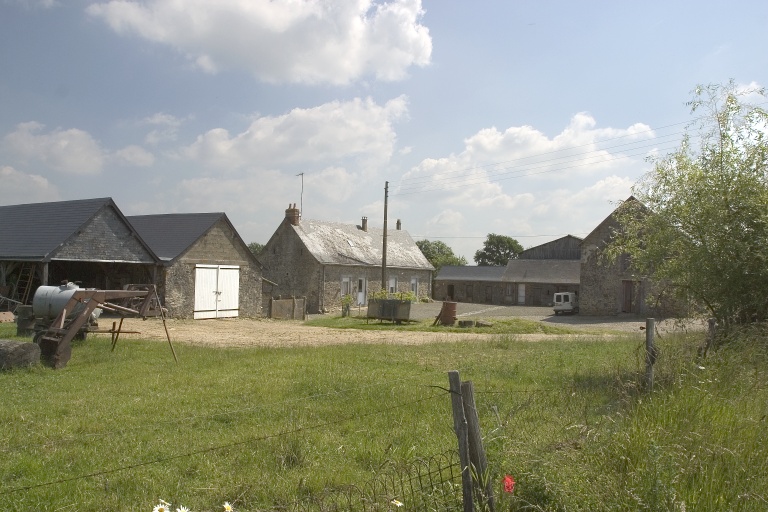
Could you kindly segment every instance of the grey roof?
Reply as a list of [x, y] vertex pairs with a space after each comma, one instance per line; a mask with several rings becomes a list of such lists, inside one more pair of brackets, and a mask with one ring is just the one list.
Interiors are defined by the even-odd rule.
[[501, 282], [505, 271], [507, 267], [501, 266], [442, 266], [435, 279], [436, 281], [440, 280], [451, 281], [478, 281]]
[[0, 206], [0, 259], [11, 260], [46, 261], [54, 252], [100, 211], [110, 205], [120, 217], [124, 217], [111, 198], [92, 199]]
[[[340, 265], [373, 265], [380, 266], [382, 262], [383, 229], [369, 227], [367, 231], [355, 225], [302, 219], [298, 226], [292, 226], [295, 231], [307, 248], [320, 263]], [[403, 230], [387, 230], [387, 267], [433, 270], [432, 266], [407, 232]]]
[[580, 284], [580, 260], [554, 260], [550, 259], [542, 260], [531, 260], [511, 259], [508, 263], [503, 276], [502, 281], [506, 282], [525, 283]]
[[127, 219], [143, 239], [161, 260], [170, 261], [181, 255], [209, 230], [220, 219], [227, 216], [221, 212], [211, 213], [161, 214], [153, 215], [128, 216]]

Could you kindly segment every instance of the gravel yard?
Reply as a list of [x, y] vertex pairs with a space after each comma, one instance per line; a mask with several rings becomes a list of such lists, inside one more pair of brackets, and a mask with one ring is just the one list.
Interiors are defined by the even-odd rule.
[[[167, 325], [172, 342], [203, 345], [283, 347], [290, 346], [312, 346], [355, 343], [419, 344], [433, 342], [447, 342], [470, 339], [490, 339], [498, 335], [473, 333], [470, 328], [465, 332], [412, 332], [399, 330], [393, 325], [391, 330], [366, 331], [353, 329], [336, 329], [308, 326], [299, 321], [235, 318], [212, 320], [168, 320]], [[552, 309], [547, 307], [500, 306], [458, 303], [457, 312], [458, 319], [483, 319], [491, 322], [495, 319], [517, 317], [575, 328], [598, 329], [636, 333], [639, 341], [645, 336], [640, 328], [645, 326], [645, 320], [634, 316], [596, 317], [577, 315], [554, 315]], [[124, 339], [139, 336], [146, 339], [165, 340], [165, 332], [160, 319], [142, 319], [128, 318], [123, 323], [123, 331], [138, 331], [142, 334], [124, 334]], [[411, 320], [432, 320], [440, 312], [441, 302], [412, 304]], [[514, 335], [519, 339], [533, 341], [545, 339], [550, 335], [540, 334]], [[660, 322], [656, 327], [663, 332], [674, 328], [671, 322]], [[102, 318], [100, 322], [101, 330], [110, 328], [112, 319]], [[569, 335], [568, 339], [595, 338], [595, 334]], [[352, 309], [352, 315], [365, 314], [364, 310]]]

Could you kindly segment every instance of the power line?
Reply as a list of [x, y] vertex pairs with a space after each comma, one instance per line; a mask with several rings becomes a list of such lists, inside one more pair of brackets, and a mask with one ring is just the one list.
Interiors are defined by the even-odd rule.
[[[686, 131], [677, 131], [658, 136], [651, 140], [646, 139], [605, 146], [600, 146], [613, 141], [619, 141], [646, 133], [656, 133], [671, 128], [691, 123], [687, 121], [667, 125], [654, 129], [638, 131], [620, 136], [508, 160], [458, 169], [439, 172], [440, 178], [436, 177], [437, 172], [430, 175], [407, 178], [401, 181], [397, 191], [393, 195], [401, 196], [441, 190], [450, 190], [462, 186], [507, 180], [554, 172], [558, 172], [578, 167], [601, 164], [644, 154], [649, 147], [664, 152], [677, 148]], [[574, 151], [584, 147], [596, 148], [585, 152], [575, 153]], [[610, 151], [626, 148], [630, 151], [616, 154]], [[542, 158], [550, 155], [562, 155], [551, 158]], [[484, 172], [480, 177], [476, 175], [477, 171]]]

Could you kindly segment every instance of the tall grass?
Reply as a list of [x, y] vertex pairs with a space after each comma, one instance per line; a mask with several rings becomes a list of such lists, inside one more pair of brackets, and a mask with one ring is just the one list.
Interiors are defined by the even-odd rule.
[[[197, 510], [218, 510], [225, 500], [240, 510], [275, 510], [325, 489], [367, 482], [387, 467], [455, 449], [447, 381], [448, 370], [459, 370], [463, 380], [472, 380], [493, 479], [510, 473], [517, 481], [515, 494], [498, 496], [499, 510], [764, 510], [768, 493], [768, 455], [760, 437], [767, 413], [766, 356], [759, 341], [717, 351], [704, 361], [694, 360], [698, 337], [681, 335], [662, 338], [655, 391], [649, 395], [643, 388], [643, 341], [640, 335], [579, 341], [556, 339], [532, 343], [501, 335], [493, 340], [421, 345], [352, 345], [305, 348], [211, 348], [177, 345], [179, 364], [175, 364], [166, 343], [126, 340], [110, 353], [108, 338], [91, 338], [76, 346], [67, 368], [56, 371], [41, 367], [0, 373], [0, 510], [150, 510], [159, 498]], [[8, 329], [0, 325], [0, 337], [8, 337]]]

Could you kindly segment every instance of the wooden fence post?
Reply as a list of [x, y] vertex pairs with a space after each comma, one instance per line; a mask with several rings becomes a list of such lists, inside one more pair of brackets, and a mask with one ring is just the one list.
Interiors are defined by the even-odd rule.
[[454, 424], [454, 429], [458, 439], [459, 454], [460, 458], [462, 482], [463, 508], [464, 512], [474, 512], [474, 506], [472, 492], [472, 477], [470, 469], [468, 428], [463, 405], [461, 391], [461, 383], [458, 371], [448, 371], [449, 381]]
[[655, 318], [646, 318], [646, 384], [649, 392], [653, 392], [654, 376], [654, 366], [657, 354], [654, 344]]
[[475, 403], [473, 385], [471, 381], [466, 381], [461, 383], [462, 399], [465, 417], [467, 421], [468, 429], [469, 455], [470, 461], [475, 469], [477, 479], [474, 483], [478, 491], [478, 495], [486, 502], [488, 512], [495, 512], [495, 503], [493, 493], [493, 482], [488, 472], [488, 464], [486, 455], [484, 449], [478, 415]]

